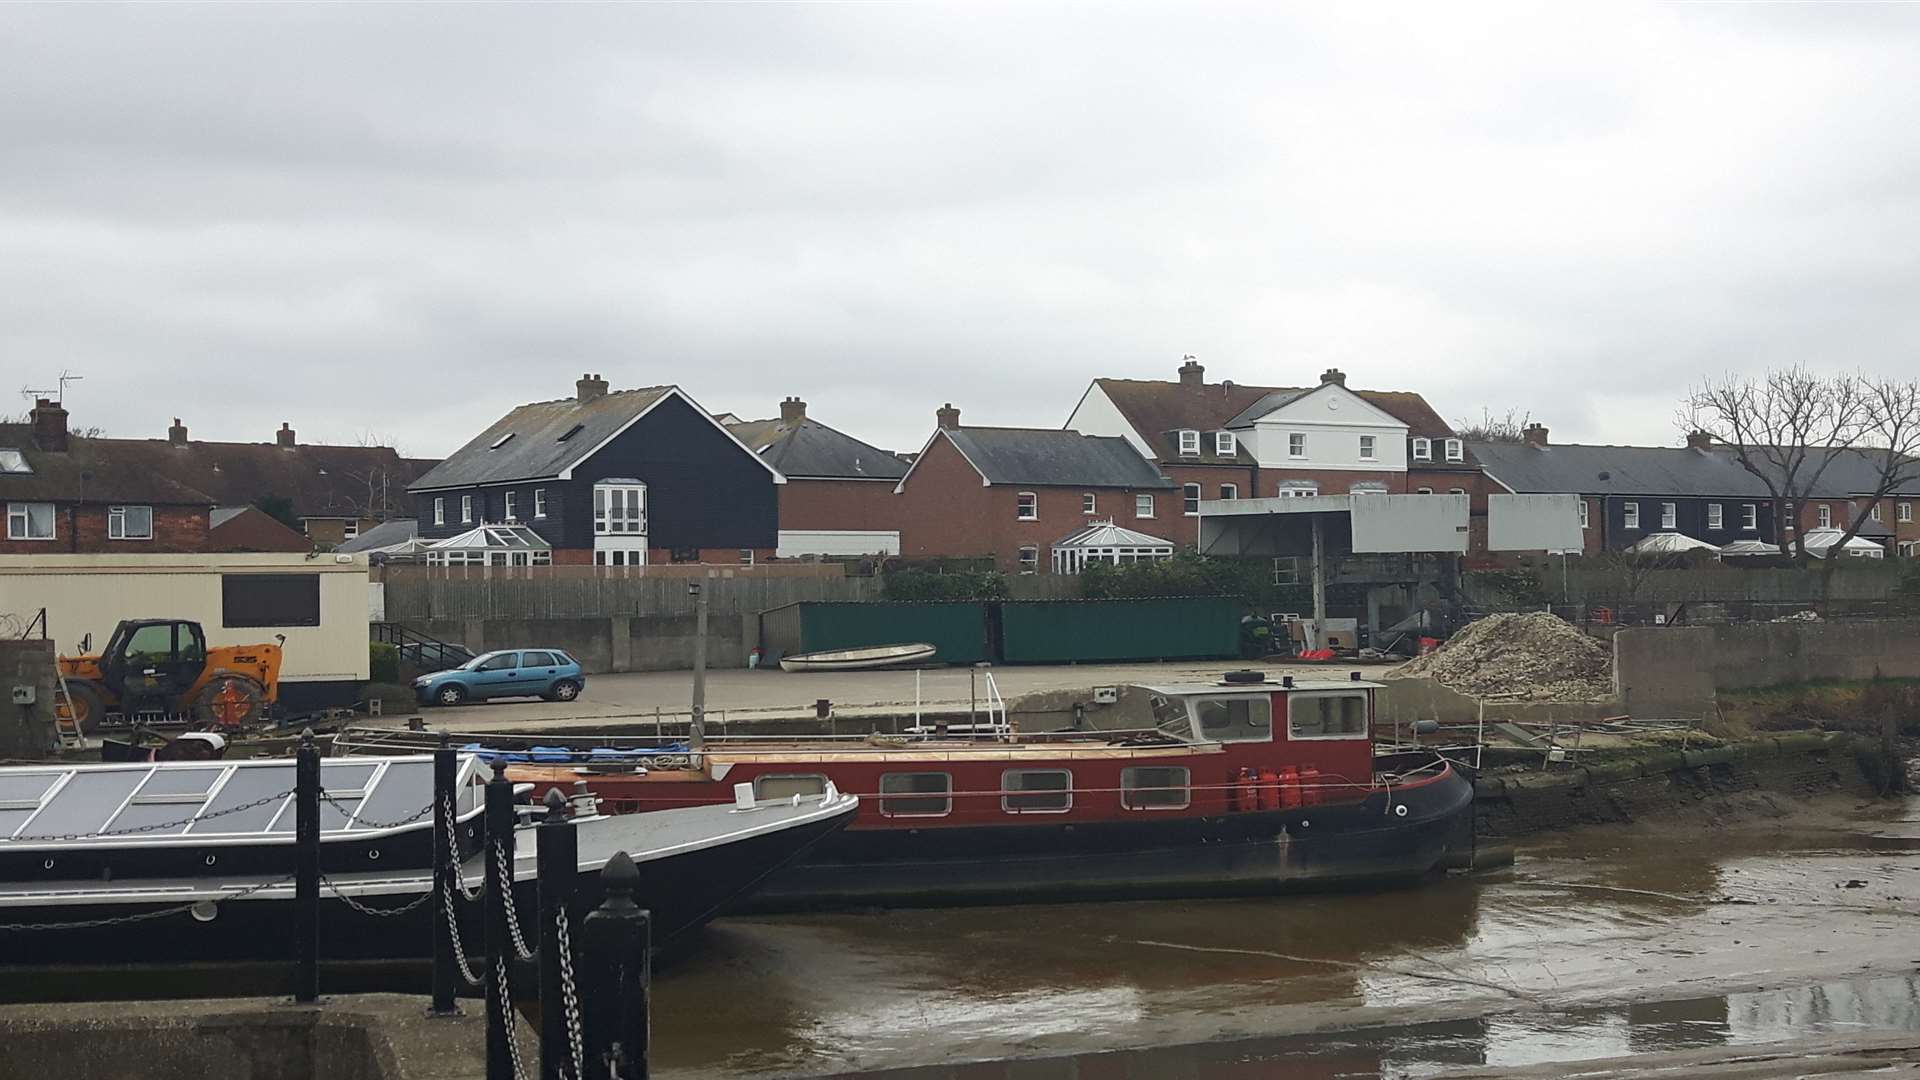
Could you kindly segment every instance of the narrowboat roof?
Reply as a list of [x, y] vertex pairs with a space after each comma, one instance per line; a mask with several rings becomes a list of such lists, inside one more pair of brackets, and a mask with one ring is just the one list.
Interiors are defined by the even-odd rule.
[[1153, 685], [1139, 684], [1140, 688], [1150, 692], [1170, 696], [1232, 695], [1276, 691], [1320, 691], [1359, 688], [1382, 689], [1386, 684], [1375, 681], [1348, 679], [1330, 679], [1307, 681], [1296, 678], [1290, 687], [1276, 679], [1259, 682], [1239, 683], [1224, 683], [1218, 682]]

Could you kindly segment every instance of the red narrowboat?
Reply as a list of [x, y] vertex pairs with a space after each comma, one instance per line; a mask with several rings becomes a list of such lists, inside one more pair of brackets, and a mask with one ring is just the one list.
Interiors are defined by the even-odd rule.
[[1152, 726], [1134, 730], [886, 736], [718, 739], [690, 753], [652, 755], [641, 762], [512, 765], [509, 777], [570, 792], [582, 780], [607, 812], [636, 812], [731, 800], [744, 783], [761, 800], [821, 794], [830, 785], [862, 799], [854, 822], [769, 878], [746, 904], [755, 911], [1245, 894], [1409, 881], [1472, 857], [1472, 782], [1443, 757], [1430, 752], [1376, 754], [1372, 734], [1378, 683], [1347, 681], [1229, 682], [1132, 688], [1151, 708]]

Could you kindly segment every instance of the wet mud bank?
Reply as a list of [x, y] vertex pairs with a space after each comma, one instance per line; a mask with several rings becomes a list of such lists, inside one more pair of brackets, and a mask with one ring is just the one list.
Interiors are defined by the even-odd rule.
[[1615, 825], [1685, 816], [1723, 823], [1785, 816], [1794, 802], [1834, 794], [1870, 795], [1872, 791], [1857, 760], [1860, 744], [1853, 736], [1837, 733], [1795, 733], [1705, 749], [1653, 751], [1547, 772], [1482, 774], [1476, 782], [1476, 824], [1481, 837], [1510, 838], [1583, 826]]

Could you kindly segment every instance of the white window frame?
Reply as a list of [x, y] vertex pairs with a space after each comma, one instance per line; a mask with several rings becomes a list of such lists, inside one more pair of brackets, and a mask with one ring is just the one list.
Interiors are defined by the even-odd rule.
[[[1122, 770], [1119, 795], [1122, 808], [1129, 811], [1144, 812], [1181, 811], [1192, 805], [1192, 780], [1191, 769], [1185, 766], [1155, 765], [1125, 766]], [[1144, 788], [1137, 784], [1129, 784], [1130, 775], [1143, 768], [1161, 769], [1180, 772], [1185, 776], [1179, 784], [1160, 787]], [[1184, 791], [1185, 799], [1177, 804], [1136, 806], [1131, 804], [1128, 797], [1133, 791], [1148, 790], [1159, 792], [1177, 789]]]
[[360, 524], [359, 519], [354, 518], [344, 520], [342, 527], [342, 535], [344, 540], [351, 540], [357, 538], [360, 532]]
[[1377, 461], [1377, 437], [1372, 435], [1360, 435], [1359, 440], [1359, 461]]
[[534, 519], [543, 519], [547, 518], [547, 503], [546, 492], [544, 488], [535, 488], [534, 493]]
[[508, 489], [504, 492], [503, 505], [503, 521], [509, 523], [517, 522], [518, 518], [516, 508], [516, 492]]
[[1023, 545], [1017, 549], [1017, 558], [1020, 574], [1032, 574], [1037, 573], [1039, 561], [1039, 548], [1035, 545]]
[[1220, 485], [1218, 498], [1223, 501], [1233, 501], [1238, 499], [1238, 488], [1237, 484], [1225, 483]]
[[1184, 456], [1197, 456], [1200, 452], [1200, 434], [1198, 430], [1192, 429], [1181, 429], [1178, 433], [1178, 441], [1179, 453]]
[[1783, 520], [1782, 527], [1787, 531], [1795, 531], [1797, 527], [1797, 517], [1792, 502], [1782, 502], [1782, 509]]
[[1831, 504], [1821, 503], [1816, 507], [1817, 523], [1819, 528], [1832, 528], [1833, 518]]
[[468, 524], [473, 522], [473, 496], [469, 494], [461, 496], [461, 523]]
[[1093, 514], [1097, 513], [1097, 499], [1095, 493], [1088, 492], [1083, 494], [1082, 499], [1082, 510], [1083, 514]]
[[1320, 495], [1319, 482], [1313, 481], [1287, 480], [1281, 482], [1276, 489], [1276, 497], [1288, 498], [1312, 497]]
[[1237, 437], [1231, 432], [1221, 431], [1215, 433], [1215, 448], [1216, 456], [1231, 457], [1237, 455]]
[[[58, 509], [52, 502], [22, 502], [7, 503], [7, 536], [9, 540], [24, 541], [52, 541], [58, 539]], [[33, 507], [46, 507], [49, 530], [44, 536], [31, 535]]]
[[1677, 502], [1661, 502], [1661, 529], [1666, 530], [1677, 529]]
[[1757, 504], [1745, 502], [1742, 506], [1742, 530], [1747, 531], [1757, 531], [1758, 523]]
[[1411, 440], [1412, 446], [1412, 456], [1414, 461], [1432, 461], [1432, 450], [1431, 439], [1424, 437], [1416, 437]]
[[1640, 529], [1640, 504], [1636, 501], [1622, 503], [1622, 514], [1623, 528], [1636, 530]]
[[[1371, 718], [1366, 707], [1366, 690], [1342, 690], [1321, 692], [1295, 692], [1287, 695], [1286, 737], [1288, 741], [1354, 741], [1371, 739]], [[1297, 701], [1311, 701], [1332, 698], [1356, 698], [1362, 702], [1363, 729], [1356, 733], [1348, 733], [1309, 735], [1298, 734], [1295, 730], [1292, 715], [1293, 704]]]
[[1019, 491], [1016, 496], [1016, 520], [1023, 521], [1035, 521], [1039, 520], [1037, 493], [1029, 491]]
[[1912, 503], [1903, 501], [1896, 504], [1896, 521], [1902, 523], [1911, 523], [1914, 519]]
[[1720, 530], [1724, 528], [1723, 507], [1721, 503], [1708, 503], [1707, 508], [1707, 523], [1706, 527], [1710, 530]]
[[1137, 493], [1135, 497], [1135, 518], [1150, 519], [1156, 517], [1154, 496], [1148, 493]]
[[1308, 455], [1307, 432], [1288, 432], [1288, 458], [1293, 459], [1306, 459]]
[[1434, 494], [1434, 489], [1430, 487], [1420, 487], [1415, 490], [1415, 494], [1420, 495], [1430, 495]]
[[1588, 501], [1581, 499], [1577, 501], [1579, 525], [1581, 529], [1585, 530], [1590, 528], [1590, 507]]
[[[1004, 813], [1019, 815], [1067, 813], [1071, 811], [1073, 800], [1073, 773], [1067, 769], [1045, 769], [1023, 768], [1003, 770], [1001, 781], [1001, 808]], [[1058, 774], [1066, 777], [1067, 787], [1056, 792], [1065, 796], [1065, 805], [1057, 807], [1017, 807], [1010, 805], [1010, 799], [1023, 795], [1056, 795], [1055, 789], [1042, 789], [1034, 791], [1010, 789], [1008, 781], [1010, 777], [1028, 773]]]
[[[117, 505], [109, 507], [108, 518], [108, 539], [126, 541], [151, 541], [154, 537], [153, 508], [149, 505]], [[147, 520], [145, 534], [128, 533], [126, 521], [127, 512], [131, 510], [145, 510]]]
[[[911, 772], [891, 772], [882, 774], [876, 796], [881, 816], [904, 818], [921, 818], [944, 817], [952, 814], [954, 787], [951, 773], [932, 770]], [[886, 792], [886, 782], [893, 777], [939, 775], [947, 780], [944, 793], [926, 792]], [[944, 799], [944, 808], [936, 812], [928, 811], [913, 811], [902, 812], [888, 809], [888, 799], [922, 799], [931, 800], [937, 798]]]
[[1445, 460], [1449, 462], [1464, 462], [1464, 447], [1463, 440], [1456, 438], [1447, 438], [1444, 443]]
[[1881, 506], [1877, 501], [1870, 506], [1869, 514], [1872, 521], [1877, 522], [1882, 521], [1882, 515]]
[[445, 526], [445, 497], [435, 497], [433, 501], [432, 522], [434, 526]]
[[750, 566], [755, 565], [755, 551], [751, 548], [740, 548], [738, 552], [739, 564], [746, 566]]
[[[646, 483], [612, 483], [601, 481], [593, 486], [594, 536], [644, 536], [648, 534], [649, 502]], [[629, 507], [638, 509], [637, 515], [625, 513]], [[615, 515], [616, 503], [620, 514]]]
[[1199, 516], [1199, 504], [1203, 497], [1202, 485], [1198, 483], [1187, 483], [1182, 485], [1182, 506], [1183, 516]]

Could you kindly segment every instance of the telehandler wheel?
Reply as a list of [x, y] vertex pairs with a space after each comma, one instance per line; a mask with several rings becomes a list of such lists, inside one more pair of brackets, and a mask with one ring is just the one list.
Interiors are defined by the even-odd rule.
[[209, 680], [193, 702], [192, 713], [196, 722], [222, 729], [232, 729], [245, 726], [263, 717], [266, 705], [264, 689], [256, 682], [244, 676], [231, 674], [219, 674]]
[[68, 680], [66, 688], [76, 729], [84, 735], [95, 730], [101, 724], [106, 711], [103, 694], [100, 687], [91, 682]]

